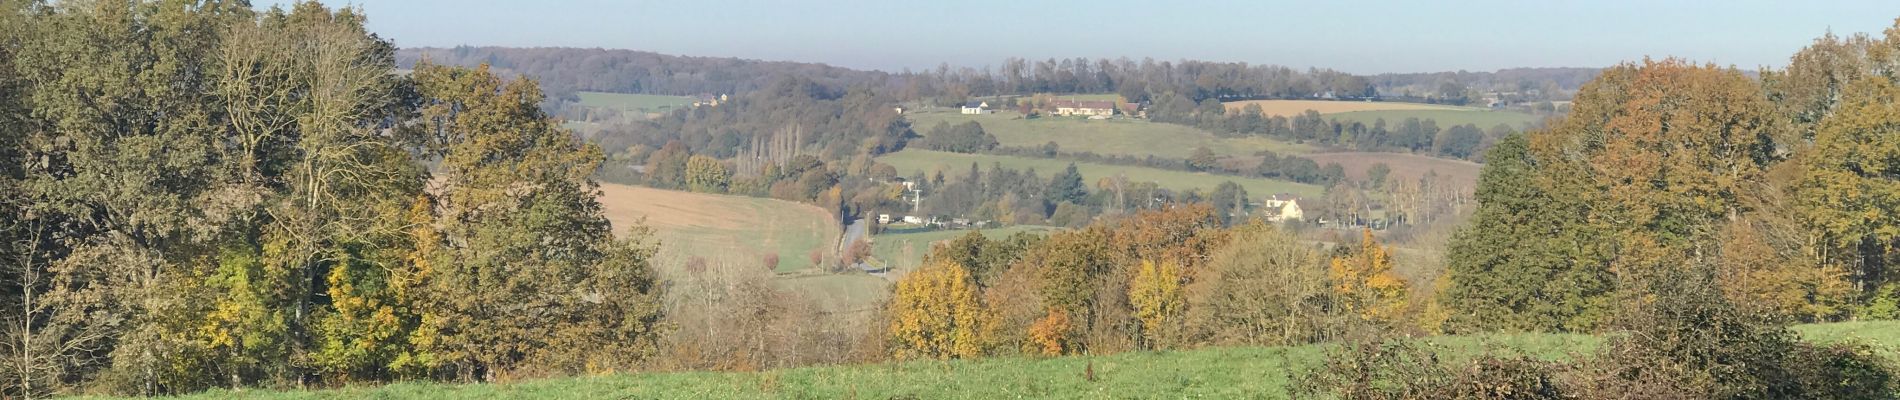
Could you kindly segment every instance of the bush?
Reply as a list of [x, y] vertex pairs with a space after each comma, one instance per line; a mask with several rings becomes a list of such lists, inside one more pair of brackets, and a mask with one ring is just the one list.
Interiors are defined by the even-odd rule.
[[1444, 362], [1436, 349], [1420, 346], [1410, 341], [1395, 340], [1383, 342], [1348, 344], [1330, 354], [1324, 366], [1296, 379], [1294, 390], [1298, 397], [1324, 397], [1328, 394], [1344, 399], [1568, 399], [1553, 373], [1559, 369], [1555, 364], [1522, 356], [1509, 357], [1487, 354], [1463, 363]]

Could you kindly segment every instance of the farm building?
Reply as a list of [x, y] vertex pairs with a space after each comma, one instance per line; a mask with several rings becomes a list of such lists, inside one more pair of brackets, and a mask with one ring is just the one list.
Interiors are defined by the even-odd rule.
[[702, 106], [711, 106], [715, 107], [727, 101], [728, 101], [728, 96], [724, 94], [715, 95], [711, 94], [701, 94], [693, 96], [694, 100], [691, 105], [695, 107]]
[[1266, 219], [1271, 222], [1279, 222], [1303, 220], [1303, 211], [1298, 203], [1299, 199], [1297, 195], [1283, 193], [1270, 196], [1262, 202], [1262, 212], [1266, 213]]
[[968, 102], [961, 109], [961, 113], [968, 115], [985, 114], [989, 112], [988, 110], [989, 106], [986, 102]]
[[1054, 110], [1053, 114], [1060, 116], [1111, 116], [1115, 113], [1116, 105], [1115, 101], [1087, 101], [1055, 100], [1050, 104]]

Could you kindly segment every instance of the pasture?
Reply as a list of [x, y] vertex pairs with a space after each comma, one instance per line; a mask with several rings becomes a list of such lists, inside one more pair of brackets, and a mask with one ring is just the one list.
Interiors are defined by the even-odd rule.
[[[1091, 187], [1102, 178], [1121, 175], [1133, 182], [1156, 182], [1159, 187], [1179, 191], [1194, 189], [1210, 192], [1223, 181], [1232, 181], [1240, 185], [1252, 196], [1286, 192], [1309, 197], [1319, 197], [1324, 190], [1320, 186], [1286, 181], [1130, 166], [1075, 162], [1086, 183]], [[987, 171], [995, 162], [1007, 168], [1022, 170], [1034, 168], [1039, 176], [1045, 179], [1061, 171], [1072, 162], [1065, 160], [981, 154], [969, 154], [910, 149], [877, 157], [879, 161], [894, 166], [902, 177], [921, 172], [927, 176], [941, 170], [947, 177], [965, 175], [973, 162]]]
[[[191, 399], [318, 399], [527, 398], [531, 399], [610, 398], [712, 398], [731, 399], [826, 398], [1291, 398], [1290, 379], [1322, 364], [1330, 344], [1277, 347], [1214, 347], [1182, 351], [1134, 352], [1099, 356], [1033, 357], [1001, 357], [973, 360], [896, 362], [876, 364], [808, 367], [750, 372], [672, 372], [599, 375], [484, 384], [399, 383], [376, 387], [359, 387], [317, 391], [217, 390], [183, 397]], [[1565, 360], [1596, 351], [1602, 337], [1572, 334], [1495, 334], [1468, 336], [1432, 336], [1413, 340], [1437, 350], [1446, 361], [1457, 362], [1482, 354], [1521, 355], [1548, 360]], [[1900, 320], [1798, 325], [1793, 328], [1809, 341], [1822, 343], [1855, 340], [1876, 344], [1878, 352], [1893, 358], [1900, 339]], [[1093, 381], [1084, 371], [1093, 371]]]
[[1322, 165], [1336, 163], [1342, 166], [1349, 179], [1358, 180], [1366, 180], [1366, 172], [1373, 164], [1386, 163], [1391, 170], [1391, 176], [1416, 179], [1431, 171], [1440, 176], [1448, 176], [1458, 185], [1471, 188], [1475, 187], [1482, 164], [1467, 161], [1401, 153], [1367, 152], [1340, 152], [1338, 153], [1317, 153], [1301, 155]]
[[1389, 129], [1393, 129], [1407, 118], [1432, 119], [1441, 130], [1459, 125], [1473, 124], [1484, 130], [1502, 124], [1518, 130], [1541, 122], [1541, 118], [1532, 114], [1483, 108], [1419, 103], [1309, 100], [1251, 100], [1223, 103], [1230, 112], [1238, 111], [1251, 104], [1261, 105], [1263, 114], [1291, 117], [1312, 110], [1319, 112], [1324, 118], [1344, 123], [1355, 122], [1371, 125], [1383, 118]]
[[1481, 108], [1419, 103], [1354, 101], [1306, 100], [1248, 100], [1222, 103], [1230, 113], [1243, 110], [1249, 105], [1260, 105], [1263, 115], [1291, 117], [1301, 114], [1308, 110], [1314, 110], [1321, 114], [1332, 114], [1362, 111], [1404, 111], [1427, 110], [1468, 111], [1483, 111]]
[[759, 265], [766, 254], [777, 254], [780, 261], [776, 271], [782, 273], [813, 269], [809, 254], [816, 249], [828, 258], [832, 256], [842, 228], [828, 213], [815, 206], [771, 199], [695, 193], [602, 183], [600, 201], [615, 233], [624, 235], [632, 225], [644, 219], [644, 224], [654, 230], [655, 236], [661, 243], [659, 259], [673, 261], [661, 264], [680, 264], [693, 257], [701, 257], [708, 261], [750, 266]]
[[[899, 231], [893, 229], [885, 233], [873, 235], [872, 255], [897, 270], [906, 270], [918, 266], [933, 244], [950, 240], [963, 236], [973, 230], [937, 230]], [[1016, 225], [998, 228], [975, 230], [992, 239], [1002, 239], [1021, 232], [1042, 233], [1052, 232], [1061, 228], [1038, 226]]]
[[692, 98], [680, 96], [594, 92], [576, 92], [582, 106], [589, 107], [641, 113], [661, 113], [692, 104]]
[[1077, 117], [1045, 117], [1027, 120], [1014, 111], [1000, 111], [994, 114], [964, 115], [953, 110], [933, 109], [906, 113], [905, 117], [912, 122], [912, 128], [923, 135], [938, 123], [957, 124], [975, 120], [1003, 146], [1016, 147], [1033, 147], [1054, 141], [1064, 153], [1085, 151], [1106, 155], [1154, 156], [1179, 159], [1189, 157], [1196, 148], [1207, 147], [1222, 156], [1251, 155], [1262, 149], [1284, 154], [1296, 154], [1311, 151], [1310, 146], [1261, 137], [1223, 138], [1206, 131], [1186, 125], [1157, 123], [1136, 119], [1089, 120]]

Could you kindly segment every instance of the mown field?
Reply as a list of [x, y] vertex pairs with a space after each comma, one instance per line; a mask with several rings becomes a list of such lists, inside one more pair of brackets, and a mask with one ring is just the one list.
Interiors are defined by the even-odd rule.
[[692, 98], [678, 96], [595, 92], [576, 92], [582, 106], [627, 111], [650, 113], [666, 112], [672, 109], [686, 106], [692, 103]]
[[711, 262], [731, 263], [735, 265], [761, 265], [765, 254], [779, 254], [778, 272], [794, 272], [814, 268], [808, 254], [815, 249], [831, 256], [842, 229], [830, 214], [815, 206], [770, 199], [696, 193], [603, 183], [601, 201], [606, 215], [618, 235], [645, 217], [645, 225], [653, 228], [662, 245], [658, 258], [670, 266], [683, 265], [683, 260], [700, 256]]
[[1308, 110], [1313, 110], [1323, 114], [1330, 114], [1359, 111], [1400, 110], [1431, 110], [1476, 111], [1483, 109], [1435, 104], [1392, 102], [1310, 100], [1248, 100], [1222, 103], [1230, 111], [1240, 111], [1251, 105], [1259, 105], [1262, 109], [1263, 114], [1271, 116], [1275, 115], [1289, 117], [1301, 114]]
[[1158, 123], [1135, 119], [1090, 120], [1077, 117], [1048, 117], [1028, 119], [1013, 111], [1000, 111], [993, 114], [965, 115], [953, 110], [931, 109], [905, 113], [918, 133], [925, 134], [938, 123], [956, 124], [975, 120], [1003, 146], [1020, 147], [1040, 146], [1053, 140], [1065, 152], [1085, 151], [1108, 155], [1154, 156], [1179, 159], [1188, 157], [1196, 148], [1206, 147], [1221, 155], [1252, 155], [1261, 149], [1283, 154], [1304, 153], [1311, 150], [1309, 146], [1260, 137], [1242, 138], [1221, 138], [1209, 132], [1185, 125]]
[[[1160, 187], [1175, 190], [1198, 189], [1209, 192], [1223, 181], [1232, 181], [1242, 186], [1252, 196], [1284, 192], [1316, 197], [1323, 193], [1321, 186], [1284, 181], [1141, 167], [1076, 162], [1078, 170], [1084, 177], [1084, 182], [1092, 187], [1101, 178], [1122, 175], [1135, 182], [1157, 182]], [[1004, 167], [1021, 170], [1034, 168], [1039, 176], [1045, 179], [1065, 168], [1071, 162], [1066, 160], [980, 154], [970, 154], [910, 149], [878, 157], [878, 161], [894, 166], [901, 176], [910, 176], [918, 171], [928, 175], [941, 170], [947, 176], [966, 174], [973, 161], [986, 170], [999, 161]]]
[[[872, 256], [887, 263], [890, 267], [901, 270], [913, 268], [920, 264], [932, 244], [957, 238], [967, 234], [971, 230], [931, 230], [908, 232], [893, 231], [873, 236]], [[1017, 225], [999, 228], [977, 230], [987, 237], [994, 239], [1004, 238], [1022, 232], [1048, 233], [1059, 229], [1053, 227]]]
[[[950, 398], [1291, 398], [1288, 381], [1324, 361], [1327, 345], [1285, 347], [1240, 347], [1051, 358], [1006, 357], [968, 361], [924, 361], [882, 364], [799, 368], [756, 372], [697, 372], [622, 374], [539, 380], [515, 383], [459, 385], [428, 383], [402, 383], [376, 387], [313, 391], [216, 391], [185, 397], [193, 399], [358, 399], [511, 398], [536, 399], [607, 398], [705, 398], [738, 399], [796, 398], [833, 399]], [[1548, 360], [1562, 360], [1593, 351], [1602, 341], [1593, 335], [1523, 334], [1517, 335], [1451, 336], [1417, 339], [1445, 351], [1440, 353], [1454, 362], [1485, 352], [1521, 354]], [[1796, 330], [1815, 343], [1858, 339], [1878, 345], [1889, 358], [1900, 358], [1893, 345], [1900, 342], [1900, 321], [1875, 321], [1796, 326]], [[1095, 381], [1088, 380], [1085, 371], [1093, 369]]]

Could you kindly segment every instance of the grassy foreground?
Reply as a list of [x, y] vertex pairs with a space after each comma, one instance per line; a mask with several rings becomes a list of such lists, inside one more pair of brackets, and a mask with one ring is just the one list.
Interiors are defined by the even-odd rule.
[[[835, 399], [943, 398], [1288, 398], [1288, 382], [1297, 374], [1320, 363], [1326, 350], [1322, 345], [1288, 347], [1242, 347], [1040, 359], [1008, 357], [973, 361], [929, 361], [849, 366], [815, 367], [743, 373], [699, 372], [631, 374], [539, 380], [518, 383], [457, 385], [430, 383], [402, 383], [377, 387], [311, 391], [216, 391], [186, 397], [194, 399], [337, 399], [506, 398], [555, 399], [636, 398], [812, 398]], [[1445, 348], [1456, 357], [1475, 355], [1481, 346], [1547, 359], [1560, 359], [1594, 350], [1601, 339], [1585, 335], [1529, 334], [1521, 335], [1453, 336], [1419, 339]], [[1900, 342], [1900, 320], [1796, 326], [1796, 330], [1813, 342], [1862, 340], [1881, 346], [1890, 358], [1897, 355], [1893, 346]], [[1097, 380], [1092, 382], [1084, 378], [1091, 363]]]

